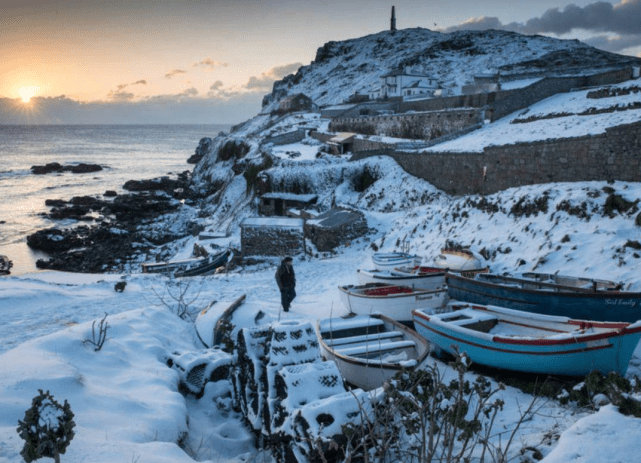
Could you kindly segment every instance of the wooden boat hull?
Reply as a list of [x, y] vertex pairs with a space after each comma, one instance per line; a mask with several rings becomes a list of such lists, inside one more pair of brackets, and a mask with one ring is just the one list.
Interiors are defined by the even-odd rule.
[[408, 273], [402, 273], [394, 269], [390, 270], [386, 270], [370, 269], [372, 270], [359, 269], [357, 271], [359, 284], [364, 285], [368, 283], [381, 283], [389, 285], [400, 285], [409, 286], [414, 288], [427, 289], [436, 289], [445, 286], [445, 271], [437, 271], [429, 273], [416, 274]]
[[426, 340], [408, 327], [385, 316], [357, 316], [351, 317], [320, 320], [317, 325], [317, 332], [321, 354], [325, 359], [334, 361], [345, 380], [355, 386], [365, 390], [375, 389], [404, 369], [412, 369], [421, 364], [429, 354], [429, 345]]
[[[554, 317], [489, 306], [472, 306], [474, 314], [481, 313], [478, 317], [452, 312], [448, 314], [431, 315], [419, 310], [414, 312], [414, 321], [417, 332], [438, 348], [448, 353], [463, 352], [475, 363], [497, 368], [531, 373], [578, 376], [584, 376], [597, 369], [605, 374], [613, 371], [622, 375], [626, 373], [630, 359], [641, 337], [641, 321], [632, 324], [573, 320], [566, 317]], [[482, 324], [492, 322], [492, 317], [501, 323], [515, 327], [516, 335], [505, 333], [493, 334], [492, 330], [483, 333], [489, 327]], [[547, 335], [526, 335], [522, 333], [529, 328], [546, 331]]]
[[488, 305], [493, 305], [549, 315], [556, 315], [585, 320], [625, 322], [631, 323], [641, 318], [641, 293], [617, 291], [593, 291], [588, 289], [574, 288], [525, 280], [525, 286], [520, 285], [524, 280], [516, 278], [507, 278], [492, 274], [480, 275], [476, 278], [468, 278], [449, 272], [446, 276], [449, 297], [456, 300]]
[[339, 286], [339, 295], [344, 306], [352, 313], [362, 315], [381, 314], [394, 320], [406, 323], [412, 323], [412, 311], [416, 309], [422, 309], [433, 312], [447, 303], [447, 289], [438, 289], [432, 290], [416, 289], [406, 286], [391, 286], [383, 284], [371, 283], [357, 286], [351, 285]]
[[398, 267], [419, 265], [423, 257], [402, 252], [394, 252], [390, 253], [374, 253], [371, 258], [375, 268], [378, 270], [389, 270]]
[[220, 267], [226, 264], [232, 253], [228, 250], [210, 257], [207, 261], [197, 266], [182, 270], [178, 270], [174, 273], [176, 277], [186, 277], [203, 275], [207, 275], [215, 272]]
[[456, 250], [443, 248], [438, 256], [434, 260], [432, 264], [435, 267], [450, 271], [460, 272], [475, 271], [479, 271], [484, 269], [481, 258], [468, 250]]

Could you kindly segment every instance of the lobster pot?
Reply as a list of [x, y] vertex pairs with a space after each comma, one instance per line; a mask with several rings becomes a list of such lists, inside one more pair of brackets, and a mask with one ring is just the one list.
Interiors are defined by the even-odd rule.
[[374, 408], [372, 404], [373, 394], [359, 389], [355, 389], [309, 403], [301, 407], [292, 417], [292, 428], [294, 432], [294, 438], [291, 443], [290, 454], [296, 461], [301, 463], [305, 462], [342, 461], [348, 438], [343, 434], [343, 426], [350, 424], [357, 428], [368, 422], [374, 422]]
[[259, 432], [262, 428], [261, 412], [263, 408], [263, 402], [265, 398], [262, 385], [265, 381], [265, 375], [264, 362], [269, 338], [271, 334], [271, 328], [267, 325], [259, 327], [239, 329], [237, 338], [238, 360], [234, 378], [234, 391], [235, 401], [251, 428]]
[[341, 374], [334, 362], [319, 362], [288, 366], [283, 368], [276, 373], [274, 380], [274, 387], [269, 391], [272, 395], [268, 401], [270, 418], [270, 430], [272, 434], [278, 433], [294, 437], [292, 423], [290, 417], [299, 409], [308, 403], [327, 398], [345, 392], [345, 388]]
[[231, 368], [235, 361], [235, 356], [216, 348], [198, 352], [191, 352], [172, 355], [168, 360], [168, 364], [180, 375], [180, 388], [194, 395], [198, 398], [203, 396], [205, 385], [209, 382], [230, 381], [231, 377]]
[[271, 429], [272, 412], [268, 402], [277, 398], [278, 394], [276, 386], [276, 379], [280, 371], [287, 366], [312, 364], [321, 362], [320, 350], [315, 330], [310, 322], [286, 322], [272, 324], [265, 360], [266, 382], [262, 384], [262, 390], [268, 401], [263, 401], [263, 434], [272, 437], [273, 433]]
[[235, 377], [234, 391], [237, 397], [236, 401], [253, 430], [270, 435], [270, 411], [266, 400], [277, 396], [273, 392], [276, 373], [284, 366], [317, 362], [321, 361], [320, 352], [317, 338], [313, 326], [308, 322], [284, 322], [252, 328], [244, 328], [239, 331], [237, 340], [238, 350], [238, 365]]

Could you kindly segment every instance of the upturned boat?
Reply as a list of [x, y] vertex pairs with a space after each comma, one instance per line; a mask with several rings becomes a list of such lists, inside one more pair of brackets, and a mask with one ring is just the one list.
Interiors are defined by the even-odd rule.
[[471, 251], [466, 249], [456, 250], [454, 249], [442, 248], [440, 254], [433, 259], [432, 266], [437, 268], [444, 269], [455, 272], [477, 272], [487, 270], [487, 267], [483, 265], [482, 258], [478, 255]]
[[413, 330], [402, 324], [382, 315], [357, 315], [344, 318], [332, 318], [320, 320], [317, 325], [317, 331], [321, 353], [325, 359], [334, 361], [345, 380], [355, 386], [365, 390], [369, 390], [377, 388], [400, 371], [415, 368], [429, 355], [429, 345], [426, 340]]
[[631, 322], [641, 319], [641, 293], [624, 291], [621, 284], [610, 281], [576, 277], [528, 272], [517, 276], [504, 276], [490, 273], [478, 274], [471, 278], [452, 273], [445, 275], [450, 299], [481, 304], [487, 304], [543, 314], [564, 316], [572, 318], [602, 321]]
[[369, 283], [364, 285], [351, 285], [339, 286], [339, 295], [345, 307], [352, 313], [362, 315], [367, 315], [379, 313], [394, 320], [410, 324], [412, 320], [412, 311], [416, 309], [423, 309], [427, 311], [434, 311], [444, 306], [447, 302], [447, 288], [431, 290], [414, 288], [407, 286], [389, 285], [377, 283]]
[[444, 351], [453, 354], [457, 352], [464, 353], [475, 363], [497, 368], [531, 373], [578, 376], [584, 376], [596, 369], [605, 374], [613, 371], [622, 375], [626, 373], [632, 355], [641, 337], [641, 320], [632, 324], [579, 320], [562, 317], [537, 314], [497, 307], [466, 304], [452, 304], [453, 311], [439, 314], [430, 314], [420, 310], [414, 311], [414, 323], [416, 331], [437, 347], [436, 352]]

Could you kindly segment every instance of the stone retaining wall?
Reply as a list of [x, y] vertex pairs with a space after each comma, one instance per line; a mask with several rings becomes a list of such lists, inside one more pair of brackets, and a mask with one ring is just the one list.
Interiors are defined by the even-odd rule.
[[370, 117], [342, 118], [333, 120], [328, 127], [331, 132], [350, 132], [368, 135], [381, 135], [398, 138], [429, 140], [462, 130], [470, 126], [482, 123], [484, 115], [483, 109], [462, 109], [458, 110], [438, 111], [419, 113], [385, 115]]
[[[618, 180], [641, 182], [641, 122], [610, 128], [603, 134], [573, 138], [488, 147], [481, 153], [422, 153], [394, 152], [390, 154], [408, 173], [423, 179], [450, 194], [487, 194], [522, 185], [555, 182], [600, 181]], [[351, 160], [363, 159], [375, 153], [354, 153]]]

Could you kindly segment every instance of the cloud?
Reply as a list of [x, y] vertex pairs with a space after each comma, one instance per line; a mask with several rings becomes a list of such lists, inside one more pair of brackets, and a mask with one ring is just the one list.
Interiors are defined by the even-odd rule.
[[218, 67], [227, 67], [229, 63], [220, 61], [216, 61], [210, 58], [207, 58], [199, 62], [195, 63], [194, 63], [193, 67], [199, 67], [204, 69], [208, 71], [211, 71]]
[[539, 17], [530, 19], [523, 23], [515, 22], [504, 24], [496, 17], [485, 17], [471, 18], [458, 25], [445, 29], [444, 32], [451, 32], [461, 30], [478, 30], [495, 29], [508, 30], [526, 34], [551, 33], [559, 35], [565, 34], [577, 29], [593, 32], [615, 34], [619, 38], [610, 38], [606, 41], [603, 37], [593, 41], [608, 47], [609, 51], [619, 51], [641, 43], [641, 0], [623, 0], [615, 5], [608, 2], [600, 1], [581, 7], [571, 4], [562, 9], [553, 8], [546, 11]]
[[178, 75], [185, 74], [187, 74], [187, 71], [179, 69], [175, 69], [165, 74], [165, 78], [170, 79]]
[[122, 101], [129, 101], [134, 99], [135, 95], [129, 92], [124, 92], [123, 90], [131, 85], [131, 86], [136, 85], [146, 85], [147, 81], [143, 79], [130, 84], [120, 84], [116, 86], [117, 90], [109, 92], [107, 98], [111, 100]]
[[235, 124], [254, 116], [261, 109], [261, 97], [251, 92], [240, 93], [229, 99], [208, 98], [196, 95], [195, 89], [188, 89], [178, 94], [147, 97], [139, 100], [113, 99], [107, 101], [81, 102], [62, 95], [55, 97], [33, 97], [29, 105], [25, 106], [21, 99], [0, 98], [0, 125], [21, 124], [134, 124], [140, 123], [157, 124], [201, 124], [205, 123], [220, 124]]
[[271, 91], [273, 83], [277, 80], [279, 80], [290, 74], [295, 73], [303, 64], [299, 62], [289, 64], [275, 67], [263, 73], [259, 76], [252, 76], [243, 87], [245, 89], [258, 92]]

